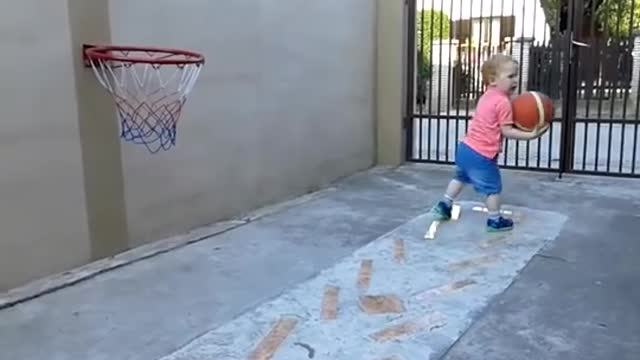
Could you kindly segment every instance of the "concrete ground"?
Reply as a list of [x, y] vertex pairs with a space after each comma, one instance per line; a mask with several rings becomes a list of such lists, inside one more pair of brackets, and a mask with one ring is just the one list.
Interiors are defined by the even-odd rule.
[[0, 359], [93, 359], [270, 359], [412, 359], [636, 359], [640, 351], [640, 241], [640, 180], [566, 176], [560, 181], [552, 174], [504, 171], [505, 202], [518, 220], [514, 233], [490, 236], [482, 231], [483, 213], [472, 210], [479, 198], [470, 191], [463, 193], [461, 219], [440, 226], [433, 241], [422, 238], [431, 221], [424, 212], [441, 196], [452, 171], [447, 167], [411, 164], [395, 169], [376, 169], [344, 179], [318, 195], [202, 241], [108, 272], [80, 283], [0, 311]]

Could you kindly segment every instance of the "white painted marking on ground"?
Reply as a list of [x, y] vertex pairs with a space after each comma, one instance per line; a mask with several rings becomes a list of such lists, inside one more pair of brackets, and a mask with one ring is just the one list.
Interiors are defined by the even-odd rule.
[[[474, 211], [478, 212], [482, 212], [487, 213], [488, 211], [489, 210], [485, 207], [479, 206], [475, 206], [471, 209]], [[501, 210], [500, 212], [505, 215], [513, 215], [513, 212], [510, 210]]]
[[[425, 239], [430, 240], [434, 240], [438, 229], [442, 222], [438, 220], [433, 220], [426, 232], [424, 236]], [[452, 209], [451, 218], [453, 222], [459, 220], [462, 210], [460, 204], [453, 204]]]
[[452, 207], [452, 220], [456, 221], [457, 220], [460, 218], [461, 212], [461, 206], [458, 204], [454, 204]]
[[[558, 213], [527, 209], [527, 222], [515, 226], [513, 236], [518, 238], [517, 243], [499, 244], [486, 251], [478, 245], [490, 236], [485, 233], [485, 217], [482, 213], [470, 211], [458, 221], [451, 222], [439, 236], [442, 241], [426, 242], [422, 238], [424, 230], [432, 219], [429, 213], [422, 215], [369, 243], [312, 279], [294, 288], [200, 337], [162, 360], [208, 360], [213, 359], [244, 360], [280, 318], [293, 316], [300, 320], [295, 329], [281, 345], [271, 360], [283, 360], [303, 358], [308, 352], [296, 344], [304, 343], [314, 350], [318, 359], [346, 360], [361, 359], [376, 359], [394, 356], [405, 359], [429, 358], [431, 354], [439, 353], [451, 346], [472, 323], [474, 314], [481, 312], [497, 295], [506, 289], [524, 266], [546, 243], [556, 238], [566, 220], [566, 216]], [[371, 259], [376, 266], [366, 295], [383, 295], [396, 296], [403, 301], [404, 313], [372, 315], [361, 310], [359, 299], [363, 295], [354, 280], [364, 259]], [[327, 284], [340, 288], [340, 311], [336, 319], [330, 322], [324, 321], [320, 309]], [[496, 261], [481, 263], [482, 271], [471, 262], [451, 273], [449, 265], [492, 254], [497, 255]], [[394, 259], [393, 242], [399, 238], [404, 240], [407, 261], [400, 267]], [[478, 203], [461, 203], [463, 210], [470, 209]], [[424, 294], [429, 294], [426, 302]]]
[[432, 221], [432, 222], [427, 230], [427, 231], [424, 236], [425, 239], [433, 240], [434, 239], [439, 226], [441, 223], [440, 221], [436, 220], [434, 221]]

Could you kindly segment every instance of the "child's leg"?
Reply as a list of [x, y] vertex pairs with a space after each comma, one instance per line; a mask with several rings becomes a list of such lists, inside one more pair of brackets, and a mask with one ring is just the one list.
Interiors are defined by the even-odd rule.
[[489, 159], [468, 148], [465, 152], [465, 159], [468, 163], [467, 168], [467, 174], [476, 191], [486, 196], [486, 204], [489, 214], [487, 221], [487, 228], [491, 231], [497, 231], [510, 230], [513, 226], [513, 222], [509, 219], [502, 217], [500, 212], [501, 206], [500, 195], [502, 191], [502, 184], [500, 171], [496, 159]]
[[497, 231], [505, 231], [513, 229], [513, 222], [511, 219], [503, 217], [501, 213], [501, 197], [500, 195], [502, 187], [499, 170], [498, 169], [495, 184], [497, 185], [487, 194], [486, 203], [488, 211], [487, 230], [494, 232]]
[[462, 191], [466, 183], [470, 181], [464, 169], [458, 166], [454, 178], [449, 183], [442, 199], [432, 208], [432, 212], [437, 220], [449, 220], [451, 217], [453, 203]]
[[490, 218], [496, 218], [501, 215], [500, 214], [501, 206], [500, 195], [498, 194], [492, 194], [487, 196], [486, 200], [486, 204]]
[[454, 201], [459, 195], [463, 189], [465, 184], [461, 181], [455, 178], [450, 181], [445, 192], [444, 196], [442, 200], [450, 207]]
[[454, 178], [449, 183], [443, 197], [431, 210], [432, 214], [434, 215], [437, 220], [449, 220], [451, 217], [453, 203], [456, 198], [460, 193], [464, 187], [464, 183], [458, 179]]
[[453, 178], [448, 185], [444, 195], [443, 200], [450, 207], [454, 201], [460, 194], [464, 188], [466, 184], [470, 183], [471, 179], [468, 174], [468, 165], [465, 159], [465, 146], [463, 143], [459, 143], [457, 148], [456, 161], [456, 169], [455, 174]]
[[488, 195], [486, 200], [486, 204], [488, 211], [489, 215], [487, 221], [487, 230], [492, 231], [502, 231], [511, 230], [513, 227], [513, 222], [511, 219], [503, 217], [500, 212], [501, 208], [501, 204], [500, 197], [499, 193]]

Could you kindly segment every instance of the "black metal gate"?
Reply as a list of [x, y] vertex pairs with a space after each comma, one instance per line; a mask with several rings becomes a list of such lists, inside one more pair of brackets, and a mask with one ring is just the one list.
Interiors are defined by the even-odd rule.
[[483, 90], [480, 69], [482, 62], [494, 53], [501, 52], [513, 56], [520, 64], [519, 91], [534, 90], [544, 92], [554, 100], [556, 111], [553, 126], [542, 138], [530, 141], [506, 140], [499, 161], [502, 167], [535, 170], [640, 177], [638, 154], [638, 129], [640, 119], [640, 0], [446, 0], [408, 0], [408, 16], [417, 20], [409, 23], [409, 45], [408, 86], [407, 116], [405, 123], [407, 138], [406, 158], [410, 161], [423, 162], [452, 163], [455, 158], [456, 143], [466, 132], [476, 102]]

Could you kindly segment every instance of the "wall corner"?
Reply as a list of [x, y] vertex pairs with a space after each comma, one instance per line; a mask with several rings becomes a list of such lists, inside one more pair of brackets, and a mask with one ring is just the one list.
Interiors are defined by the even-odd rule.
[[403, 124], [406, 102], [406, 90], [407, 18], [407, 6], [405, 1], [376, 0], [377, 11], [376, 20], [376, 88], [375, 94], [376, 104], [376, 158], [375, 165], [392, 166], [397, 166], [403, 163], [405, 159], [405, 133]]

